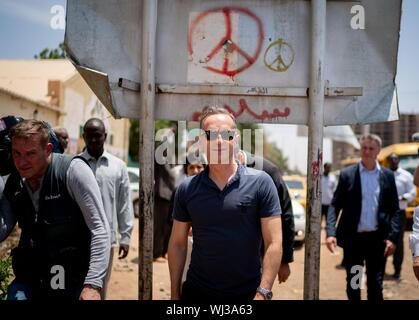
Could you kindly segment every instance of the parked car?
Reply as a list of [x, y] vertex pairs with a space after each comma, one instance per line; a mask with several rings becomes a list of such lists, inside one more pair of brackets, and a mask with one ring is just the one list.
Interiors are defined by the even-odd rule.
[[306, 178], [301, 176], [295, 175], [285, 175], [284, 174], [283, 179], [287, 186], [290, 194], [295, 199], [304, 207], [304, 210], [306, 207], [306, 203], [307, 189]]
[[133, 202], [134, 215], [135, 217], [139, 217], [139, 181], [140, 175], [139, 168], [135, 167], [128, 167], [127, 169], [130, 182], [130, 186], [132, 202]]
[[294, 218], [295, 232], [295, 246], [300, 246], [304, 243], [305, 239], [306, 219], [306, 212], [304, 208], [296, 199], [292, 199], [291, 202], [292, 202], [292, 206]]

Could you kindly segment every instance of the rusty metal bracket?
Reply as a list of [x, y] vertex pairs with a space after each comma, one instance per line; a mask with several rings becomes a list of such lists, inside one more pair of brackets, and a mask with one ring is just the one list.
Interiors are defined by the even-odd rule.
[[131, 80], [120, 78], [119, 77], [118, 83], [118, 87], [133, 91], [140, 92], [141, 88], [141, 84], [137, 82], [135, 82]]
[[[309, 88], [284, 88], [262, 87], [231, 86], [213, 85], [191, 85], [189, 86], [177, 85], [156, 84], [156, 94], [187, 94], [218, 95], [258, 96], [285, 97], [308, 97]], [[331, 87], [325, 86], [325, 96], [333, 97], [340, 96], [363, 96], [363, 87]]]

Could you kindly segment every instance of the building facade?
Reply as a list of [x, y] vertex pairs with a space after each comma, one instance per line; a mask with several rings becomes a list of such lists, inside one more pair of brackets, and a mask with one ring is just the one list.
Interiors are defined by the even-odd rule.
[[104, 121], [108, 134], [106, 148], [109, 152], [126, 161], [128, 160], [129, 132], [129, 119], [114, 119], [98, 99], [70, 62], [64, 58], [55, 60], [0, 60], [0, 117], [8, 115], [20, 116], [26, 119], [32, 119], [45, 120], [53, 126], [63, 126], [68, 130], [70, 140], [67, 152], [74, 155], [82, 151], [84, 144], [82, 137], [82, 129], [85, 122], [90, 118], [95, 117]]

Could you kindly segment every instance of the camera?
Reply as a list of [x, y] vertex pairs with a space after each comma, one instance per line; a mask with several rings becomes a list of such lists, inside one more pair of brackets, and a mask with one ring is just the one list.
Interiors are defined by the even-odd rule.
[[0, 119], [0, 175], [5, 175], [10, 174], [13, 168], [13, 163], [11, 155], [11, 142], [9, 136], [9, 132], [12, 127], [24, 119], [20, 117], [11, 116], [7, 116]]

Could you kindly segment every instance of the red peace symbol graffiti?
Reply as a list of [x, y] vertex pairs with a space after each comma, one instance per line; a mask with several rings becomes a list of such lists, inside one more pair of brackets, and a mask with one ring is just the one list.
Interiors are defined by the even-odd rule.
[[[222, 68], [218, 69], [207, 65], [205, 68], [213, 72], [226, 75], [232, 77], [250, 67], [255, 62], [259, 55], [262, 48], [264, 33], [262, 22], [255, 14], [246, 8], [237, 7], [231, 6], [233, 7], [227, 7], [217, 8], [201, 13], [192, 21], [188, 38], [188, 51], [191, 56], [193, 54], [192, 41], [192, 36], [194, 31], [201, 20], [210, 14], [220, 12], [224, 14], [226, 29], [226, 33], [207, 56], [206, 61], [210, 61], [221, 49], [225, 48], [224, 62]], [[256, 22], [258, 31], [258, 38], [256, 50], [253, 55], [249, 54], [232, 41], [231, 36], [232, 32], [231, 19], [231, 12], [238, 12], [248, 16]], [[230, 62], [228, 54], [233, 52], [236, 51], [246, 59], [246, 63], [235, 69], [229, 70], [229, 66]]]

